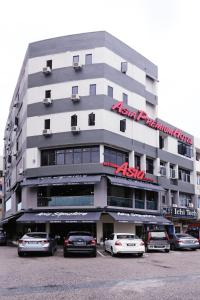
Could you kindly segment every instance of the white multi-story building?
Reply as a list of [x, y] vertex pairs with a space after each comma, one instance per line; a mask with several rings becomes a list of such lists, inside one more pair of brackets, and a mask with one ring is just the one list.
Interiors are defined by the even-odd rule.
[[23, 233], [29, 227], [35, 230], [49, 230], [62, 235], [72, 229], [84, 229], [91, 230], [99, 241], [113, 231], [131, 231], [139, 234], [149, 226], [170, 226], [171, 222], [163, 217], [163, 212], [175, 223], [177, 231], [182, 230], [184, 225], [197, 217], [193, 165], [193, 137], [158, 118], [157, 113], [158, 100], [157, 95], [158, 74], [156, 65], [108, 33], [102, 31], [55, 38], [30, 44], [27, 51], [11, 104], [5, 132], [5, 196], [3, 225], [12, 232], [13, 228]]

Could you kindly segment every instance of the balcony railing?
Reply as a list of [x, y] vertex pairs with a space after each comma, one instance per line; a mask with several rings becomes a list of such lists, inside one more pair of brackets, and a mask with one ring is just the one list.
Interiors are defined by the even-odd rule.
[[43, 197], [38, 197], [38, 207], [45, 206], [93, 206], [94, 204], [94, 196], [92, 195], [85, 195], [81, 196], [61, 196]]
[[125, 207], [133, 208], [132, 207], [132, 198], [117, 197], [115, 196], [108, 196], [107, 199], [107, 205], [110, 206]]

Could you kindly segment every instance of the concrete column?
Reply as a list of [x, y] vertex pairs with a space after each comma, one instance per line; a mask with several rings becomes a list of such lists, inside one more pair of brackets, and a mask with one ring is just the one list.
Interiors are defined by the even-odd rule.
[[97, 207], [103, 207], [107, 206], [107, 179], [104, 177], [102, 177], [100, 183], [94, 185], [94, 206]]
[[47, 233], [50, 233], [50, 223], [46, 223], [45, 225], [45, 229]]
[[154, 161], [154, 175], [159, 176], [160, 174], [160, 158], [156, 158]]
[[100, 163], [103, 163], [104, 161], [104, 145], [100, 145]]
[[133, 151], [132, 150], [129, 154], [129, 165], [130, 167], [134, 167], [135, 165], [135, 152]]
[[142, 169], [145, 173], [146, 171], [146, 154], [143, 154], [141, 157], [141, 171]]
[[170, 164], [168, 161], [165, 166], [166, 166], [166, 178], [168, 178], [169, 180], [170, 176]]

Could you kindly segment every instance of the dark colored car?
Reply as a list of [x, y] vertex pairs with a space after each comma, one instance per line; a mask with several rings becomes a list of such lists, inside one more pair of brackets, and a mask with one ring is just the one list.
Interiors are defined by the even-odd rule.
[[0, 245], [6, 245], [7, 240], [6, 235], [4, 231], [0, 230]]
[[44, 232], [31, 232], [27, 233], [19, 240], [18, 245], [18, 256], [24, 256], [24, 254], [31, 253], [46, 253], [50, 255], [53, 255], [57, 248], [57, 244], [55, 239], [51, 234]]
[[199, 243], [198, 239], [188, 234], [180, 233], [178, 233], [171, 236], [170, 237], [170, 244], [171, 250], [182, 249], [188, 249], [195, 250], [199, 248]]
[[154, 230], [156, 231], [149, 231], [143, 236], [143, 240], [145, 244], [146, 253], [152, 250], [160, 251], [163, 250], [166, 252], [169, 252], [170, 250], [170, 246], [169, 239], [166, 231], [158, 231]]
[[70, 232], [69, 232], [67, 236], [64, 240], [64, 244], [63, 253], [64, 257], [66, 257], [70, 254], [89, 254], [93, 256], [94, 257], [96, 257], [97, 253], [96, 244], [96, 240], [90, 232], [72, 231]]

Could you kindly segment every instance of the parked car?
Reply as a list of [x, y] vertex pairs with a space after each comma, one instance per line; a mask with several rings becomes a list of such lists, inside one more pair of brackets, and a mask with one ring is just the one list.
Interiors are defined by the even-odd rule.
[[182, 249], [188, 249], [195, 250], [199, 248], [199, 243], [198, 239], [188, 234], [182, 233], [177, 233], [171, 236], [170, 237], [170, 242], [171, 250]]
[[45, 232], [29, 232], [24, 235], [20, 240], [19, 238], [18, 247], [18, 254], [20, 257], [23, 256], [28, 253], [46, 253], [52, 256], [53, 256], [57, 248], [56, 240], [55, 239], [52, 235]]
[[6, 235], [6, 233], [2, 230], [0, 230], [0, 245], [6, 245], [7, 240]]
[[200, 244], [200, 223], [198, 222], [195, 223], [193, 223], [188, 225], [188, 229], [187, 229], [186, 233], [194, 237], [195, 238], [197, 238]]
[[76, 231], [72, 231], [70, 232], [69, 232], [64, 240], [64, 244], [63, 253], [64, 257], [66, 257], [70, 254], [89, 254], [93, 256], [94, 257], [96, 257], [97, 253], [96, 242], [96, 240], [90, 232]]
[[136, 254], [141, 257], [145, 251], [144, 243], [139, 237], [134, 234], [130, 233], [114, 233], [110, 235], [108, 239], [106, 239], [104, 243], [104, 250], [110, 252], [113, 257], [117, 254]]
[[146, 252], [153, 250], [159, 251], [164, 250], [165, 252], [169, 252], [170, 251], [170, 247], [169, 238], [167, 234], [167, 232], [163, 231], [156, 230], [152, 231], [147, 231], [145, 235], [144, 233], [143, 239], [145, 246]]

